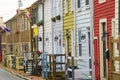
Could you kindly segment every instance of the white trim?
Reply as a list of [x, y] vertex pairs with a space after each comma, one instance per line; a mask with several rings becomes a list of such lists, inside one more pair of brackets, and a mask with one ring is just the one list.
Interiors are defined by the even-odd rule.
[[80, 0], [80, 7], [78, 9], [78, 0], [77, 0], [76, 5], [77, 3], [76, 9], [77, 7], [77, 11], [81, 11], [82, 10], [81, 5], [81, 1], [83, 0]]
[[77, 52], [76, 48], [77, 36], [76, 37], [77, 32], [76, 19], [76, 5], [75, 7], [76, 3], [76, 0], [74, 0], [74, 58], [76, 56]]
[[72, 56], [74, 56], [74, 51], [75, 53], [74, 48], [74, 31], [75, 30], [71, 29], [71, 40], [72, 52]]
[[65, 5], [64, 3], [65, 7], [65, 13], [68, 13], [68, 0], [65, 0]]
[[[108, 77], [104, 78], [103, 76], [103, 72], [104, 74], [103, 69], [103, 48], [102, 50], [103, 45], [100, 44], [102, 44], [101, 37], [102, 33], [101, 35], [102, 31], [103, 33], [101, 23], [104, 23], [105, 21], [106, 25], [105, 29], [107, 32], [107, 19], [105, 18], [101, 19], [99, 21], [99, 39], [100, 43], [99, 41], [100, 45], [100, 78], [102, 79], [106, 79]], [[106, 77], [108, 74], [108, 70], [107, 59], [106, 62], [106, 70], [107, 74]], [[107, 42], [106, 43], [106, 49], [107, 47]], [[106, 40], [107, 41], [107, 37]]]
[[99, 0], [99, 4], [106, 2], [106, 0]]
[[111, 22], [112, 24], [112, 36], [115, 37], [115, 35], [116, 35], [114, 31], [116, 30], [115, 27], [115, 19], [113, 18]]
[[71, 11], [74, 11], [74, 0], [71, 0]]

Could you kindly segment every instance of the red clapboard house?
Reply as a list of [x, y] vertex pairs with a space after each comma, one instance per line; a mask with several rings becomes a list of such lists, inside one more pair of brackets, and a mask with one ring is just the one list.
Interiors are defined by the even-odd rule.
[[115, 15], [115, 0], [94, 0], [94, 55], [95, 63], [94, 61], [95, 67], [95, 80], [104, 80], [108, 79], [110, 75], [109, 72], [110, 74], [110, 69], [108, 55], [106, 55], [106, 51], [107, 49], [109, 50], [110, 45], [109, 47], [110, 38], [112, 34], [112, 29], [114, 21]]

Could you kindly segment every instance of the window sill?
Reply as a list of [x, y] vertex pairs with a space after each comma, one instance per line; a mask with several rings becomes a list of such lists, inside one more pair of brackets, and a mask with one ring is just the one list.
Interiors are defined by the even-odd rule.
[[86, 10], [90, 9], [90, 5], [86, 5]]
[[78, 7], [77, 12], [81, 12], [82, 10], [83, 9], [79, 8]]

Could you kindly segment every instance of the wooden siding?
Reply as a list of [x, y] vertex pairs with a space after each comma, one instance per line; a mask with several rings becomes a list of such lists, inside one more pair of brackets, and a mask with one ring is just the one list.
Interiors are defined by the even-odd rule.
[[[42, 37], [42, 40], [42, 41], [38, 41], [38, 51], [39, 49], [42, 53], [43, 52], [43, 39], [42, 35], [43, 37], [43, 28], [42, 30], [43, 26], [42, 25], [38, 27], [38, 38], [41, 37]], [[42, 7], [44, 7], [40, 4], [38, 4], [38, 22], [42, 20], [43, 20], [43, 12]]]
[[[54, 50], [53, 48], [54, 54], [63, 54], [63, 47], [62, 43], [59, 42], [63, 42], [63, 18], [62, 5], [62, 0], [53, 0], [52, 13], [52, 17], [56, 17], [56, 16], [60, 15], [60, 20], [56, 20], [56, 22], [52, 22], [53, 32], [52, 37], [53, 35], [53, 46]], [[58, 36], [58, 40], [56, 42], [55, 39], [54, 40], [55, 36]]]
[[29, 37], [30, 33], [30, 30], [27, 30], [20, 33], [21, 38], [21, 42], [30, 42], [30, 35]]
[[64, 42], [66, 42], [66, 31], [68, 28], [68, 32], [70, 36], [68, 43], [69, 43], [68, 50], [69, 48], [69, 52], [71, 55], [72, 51], [72, 43], [71, 45], [72, 42], [71, 31], [74, 27], [74, 13], [75, 12], [71, 11], [71, 0], [68, 0], [68, 13], [65, 13], [65, 0], [63, 0], [63, 24], [64, 38]]
[[45, 42], [45, 46], [43, 47], [45, 47], [45, 51], [51, 54], [52, 52], [52, 44], [53, 46], [52, 41], [52, 24], [51, 20], [52, 16], [51, 11], [52, 13], [52, 0], [46, 0], [44, 6], [44, 28], [45, 32], [44, 36], [45, 34], [44, 39], [48, 38], [48, 41], [45, 40], [44, 44]]
[[[92, 78], [92, 74], [91, 76], [90, 71], [92, 71], [92, 68], [91, 70], [89, 65], [92, 65], [89, 63], [89, 59], [91, 59], [91, 56], [89, 56], [89, 52], [90, 54], [89, 50], [90, 50], [88, 45], [91, 43], [88, 43], [88, 28], [92, 27], [91, 24], [91, 20], [92, 16], [91, 18], [90, 4], [88, 5], [84, 5], [86, 4], [85, 1], [86, 0], [81, 0], [81, 8], [77, 8], [77, 6], [78, 2], [76, 0], [75, 3], [76, 7], [75, 5], [76, 8], [75, 15], [76, 31], [76, 36], [77, 34], [76, 39], [76, 53], [77, 51], [76, 57], [79, 57], [83, 59], [81, 60], [79, 60], [77, 64], [77, 65], [81, 70], [80, 75], [81, 73], [81, 78], [84, 79], [90, 79], [90, 75]], [[78, 39], [79, 41], [78, 37], [79, 39], [78, 35], [79, 37], [78, 31], [81, 31], [81, 35], [82, 34], [86, 36], [85, 40], [81, 40], [81, 41], [82, 49], [81, 47], [82, 56], [79, 56], [79, 43]], [[86, 68], [86, 71], [81, 71], [84, 70], [85, 70]]]
[[[93, 45], [97, 48], [97, 53], [95, 49], [94, 52], [95, 57], [94, 57], [96, 61], [95, 62], [96, 66], [95, 67], [95, 73], [96, 71], [95, 75], [96, 73], [95, 77], [96, 75], [96, 80], [100, 80], [100, 40], [99, 42], [100, 37], [99, 34], [100, 34], [99, 30], [100, 32], [99, 27], [100, 27], [99, 24], [99, 20], [105, 18], [107, 19], [107, 33], [108, 31], [107, 40], [107, 47], [109, 50], [109, 43], [112, 30], [112, 25], [111, 27], [112, 23], [111, 25], [112, 18], [116, 17], [115, 16], [115, 0], [106, 0], [106, 2], [99, 4], [99, 0], [94, 0], [94, 36], [97, 37], [97, 41], [98, 43]], [[107, 66], [109, 67], [111, 66]], [[108, 69], [109, 72], [109, 68]]]

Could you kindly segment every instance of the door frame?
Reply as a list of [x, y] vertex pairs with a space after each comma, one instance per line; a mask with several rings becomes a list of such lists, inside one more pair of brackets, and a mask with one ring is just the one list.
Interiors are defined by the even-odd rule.
[[[107, 59], [106, 62], [106, 73], [107, 71], [106, 76], [105, 78], [103, 74], [104, 73], [103, 70], [103, 44], [102, 46], [103, 42], [101, 37], [102, 35], [102, 31], [103, 33], [102, 28], [103, 30], [102, 23], [106, 22], [104, 23], [106, 23], [105, 26], [105, 31], [107, 31], [107, 18], [103, 18], [99, 20], [99, 37], [100, 51], [100, 79], [105, 80], [107, 79], [108, 74], [108, 70]], [[106, 50], [107, 48], [107, 36], [106, 38]], [[101, 54], [102, 54], [102, 55], [101, 56]]]

